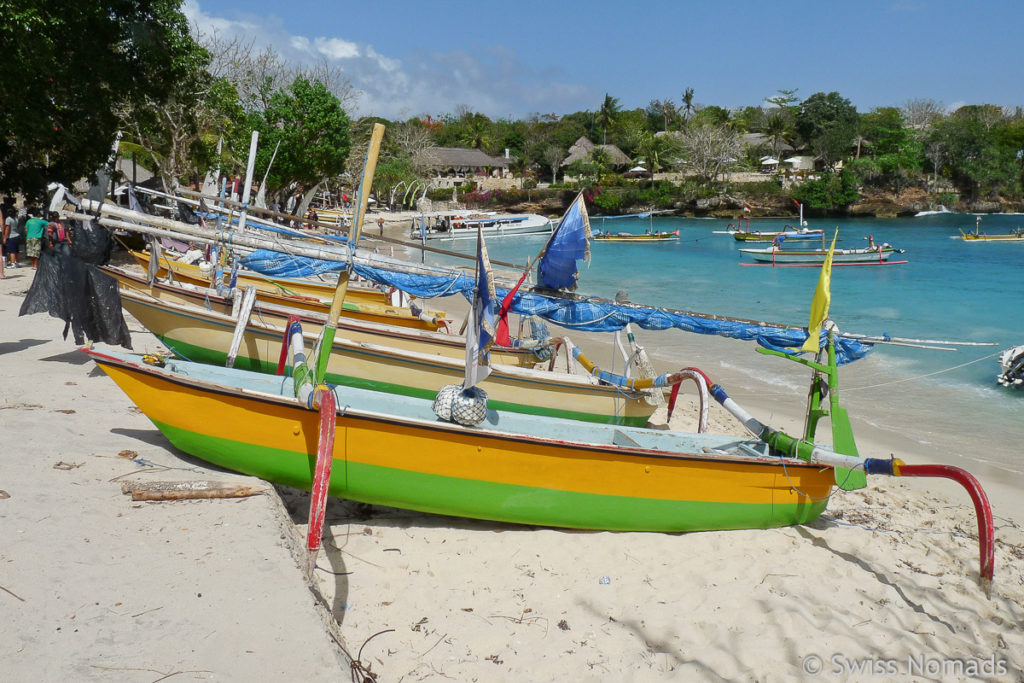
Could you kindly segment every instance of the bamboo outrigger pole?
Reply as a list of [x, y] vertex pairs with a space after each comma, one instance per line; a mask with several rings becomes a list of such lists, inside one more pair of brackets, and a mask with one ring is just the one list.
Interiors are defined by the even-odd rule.
[[[362, 224], [366, 213], [369, 193], [373, 180], [378, 156], [385, 129], [384, 125], [378, 123], [374, 125], [361, 179], [357, 195], [357, 204], [349, 237], [349, 249], [354, 252], [360, 236]], [[347, 268], [341, 271], [316, 360], [315, 381], [318, 385], [323, 382], [339, 319], [355, 259], [349, 259]]]

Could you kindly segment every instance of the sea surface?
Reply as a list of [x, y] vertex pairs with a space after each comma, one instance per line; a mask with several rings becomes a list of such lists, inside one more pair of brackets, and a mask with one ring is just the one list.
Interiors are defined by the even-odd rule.
[[[950, 352], [878, 344], [866, 358], [844, 367], [840, 374], [842, 400], [854, 416], [882, 432], [909, 439], [925, 450], [942, 454], [942, 461], [1009, 478], [1024, 489], [1024, 391], [1005, 389], [996, 383], [999, 351], [1024, 342], [1024, 243], [972, 243], [950, 238], [975, 228], [975, 214], [934, 213], [910, 218], [811, 220], [809, 227], [839, 232], [838, 248], [864, 247], [867, 235], [906, 251], [892, 258], [907, 264], [866, 267], [837, 267], [833, 270], [831, 316], [843, 331], [920, 339], [994, 343], [994, 346], [962, 346]], [[739, 253], [740, 244], [729, 235], [714, 233], [727, 227], [729, 220], [668, 217], [606, 221], [592, 216], [592, 227], [616, 232], [680, 231], [679, 242], [651, 244], [593, 242], [591, 262], [581, 268], [578, 292], [610, 298], [625, 289], [630, 301], [668, 308], [807, 326], [810, 304], [819, 275], [819, 269], [739, 265], [753, 260]], [[636, 332], [656, 360], [659, 371], [708, 362], [713, 379], [722, 376], [734, 384], [732, 396], [796, 402], [798, 409], [805, 398], [807, 371], [795, 363], [754, 353], [755, 344], [676, 331]], [[525, 264], [544, 244], [547, 235], [490, 238], [487, 244], [491, 259]], [[1024, 227], [1024, 215], [983, 215], [980, 229], [992, 235]], [[797, 219], [754, 219], [752, 229], [774, 232]], [[436, 241], [432, 245], [464, 252], [475, 251], [475, 241]], [[454, 260], [428, 255], [427, 262], [453, 264]]]

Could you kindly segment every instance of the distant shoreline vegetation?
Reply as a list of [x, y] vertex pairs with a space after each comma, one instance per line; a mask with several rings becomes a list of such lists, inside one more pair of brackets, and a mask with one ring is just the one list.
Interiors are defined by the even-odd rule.
[[[922, 210], [1017, 211], [1024, 209], [1024, 113], [1021, 109], [978, 103], [951, 110], [926, 98], [860, 112], [839, 92], [817, 92], [804, 97], [795, 88], [755, 99], [763, 104], [728, 109], [699, 101], [693, 87], [629, 110], [609, 93], [589, 111], [535, 114], [519, 119], [493, 119], [462, 105], [451, 112], [425, 112], [400, 121], [350, 117], [358, 93], [341, 71], [330, 66], [294, 67], [271, 48], [258, 53], [241, 41], [191, 33], [179, 0], [127, 0], [113, 9], [95, 0], [83, 0], [71, 14], [52, 16], [29, 0], [15, 0], [10, 20], [0, 26], [9, 59], [0, 81], [6, 101], [33, 105], [0, 107], [0, 128], [9, 132], [0, 148], [0, 195], [22, 194], [29, 203], [43, 200], [48, 182], [71, 184], [94, 173], [107, 160], [116, 131], [122, 133], [119, 152], [166, 189], [200, 183], [211, 167], [234, 179], [244, 176], [251, 132], [259, 132], [255, 182], [265, 180], [267, 203], [303, 211], [310, 200], [333, 202], [352, 191], [373, 122], [385, 122], [387, 131], [372, 190], [378, 207], [407, 208], [454, 200], [473, 208], [542, 206], [556, 211], [566, 194], [584, 191], [593, 210], [611, 214], [646, 209], [670, 210], [683, 215], [737, 215], [748, 204], [754, 215], [793, 215], [793, 198], [811, 215], [902, 215]], [[89, 85], [90, 98], [80, 98], [82, 83]], [[65, 39], [89, 34], [89, 41]]]

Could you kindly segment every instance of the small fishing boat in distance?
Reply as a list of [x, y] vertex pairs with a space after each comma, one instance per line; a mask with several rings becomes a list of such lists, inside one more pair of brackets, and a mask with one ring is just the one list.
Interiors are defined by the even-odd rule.
[[653, 243], [669, 241], [677, 241], [681, 235], [679, 229], [669, 232], [658, 231], [639, 234], [635, 233], [621, 232], [615, 233], [595, 231], [593, 237], [594, 241], [613, 242], [644, 243]]
[[[782, 249], [781, 245], [784, 238], [777, 238], [770, 247], [762, 249], [740, 249], [739, 251], [752, 257], [758, 263], [741, 263], [740, 265], [816, 266], [824, 263], [830, 249]], [[904, 250], [896, 249], [887, 243], [875, 244], [872, 236], [868, 236], [868, 247], [853, 249], [834, 249], [832, 259], [833, 265], [864, 265], [905, 264], [907, 260], [891, 261], [890, 257], [894, 254], [901, 254]]]
[[980, 229], [981, 216], [977, 216], [975, 232], [964, 232], [962, 229], [959, 236], [952, 236], [952, 239], [959, 239], [965, 242], [1020, 242], [1024, 243], [1024, 229], [1019, 227], [1011, 233], [1007, 234], [1001, 234], [989, 235], [981, 232]]
[[486, 237], [507, 236], [525, 234], [548, 233], [553, 229], [552, 221], [546, 217], [538, 214], [499, 214], [492, 212], [454, 213], [433, 214], [434, 225], [427, 225], [425, 218], [418, 221], [414, 219], [410, 234], [412, 239], [431, 240], [476, 239], [477, 229], [479, 226]]

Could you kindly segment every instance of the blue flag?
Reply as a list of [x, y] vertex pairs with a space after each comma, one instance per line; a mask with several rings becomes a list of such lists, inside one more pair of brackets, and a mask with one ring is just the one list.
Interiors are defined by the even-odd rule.
[[591, 233], [589, 218], [581, 192], [566, 212], [555, 229], [538, 266], [538, 286], [551, 289], [574, 289], [578, 276], [577, 261], [581, 259], [590, 260], [589, 241]]
[[466, 379], [463, 386], [464, 391], [470, 389], [487, 377], [491, 371], [489, 364], [489, 350], [494, 341], [497, 300], [486, 246], [482, 233], [482, 227], [478, 224], [478, 250], [477, 279], [474, 296], [473, 308], [467, 328], [466, 347]]

